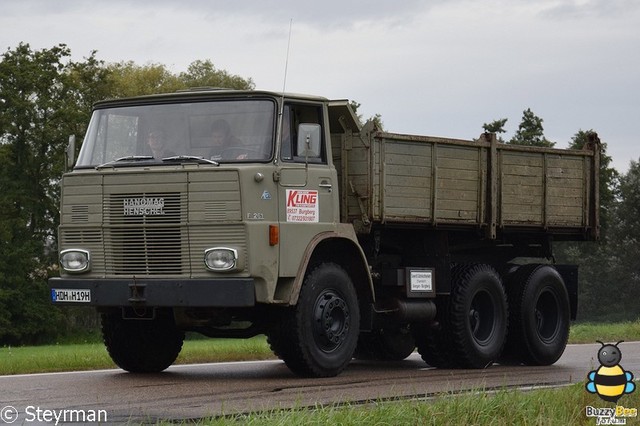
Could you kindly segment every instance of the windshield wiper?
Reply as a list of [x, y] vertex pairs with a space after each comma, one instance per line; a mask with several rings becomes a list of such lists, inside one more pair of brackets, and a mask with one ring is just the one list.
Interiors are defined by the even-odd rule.
[[188, 155], [178, 155], [174, 156], [162, 158], [162, 162], [173, 162], [192, 161], [200, 163], [208, 164], [212, 164], [218, 166], [220, 164], [216, 161], [212, 160], [201, 157]]
[[154, 156], [144, 156], [132, 155], [130, 156], [122, 157], [115, 160], [104, 163], [95, 167], [96, 170], [107, 167], [114, 167], [115, 163], [127, 162], [131, 162], [154, 160]]

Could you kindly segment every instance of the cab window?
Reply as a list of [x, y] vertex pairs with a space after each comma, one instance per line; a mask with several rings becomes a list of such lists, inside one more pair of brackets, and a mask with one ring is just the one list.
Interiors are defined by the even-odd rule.
[[[281, 159], [285, 162], [293, 162], [326, 163], [326, 153], [324, 139], [324, 133], [321, 129], [322, 123], [322, 110], [321, 106], [300, 104], [286, 104], [283, 113], [281, 155]], [[309, 156], [309, 150], [304, 150], [299, 143], [299, 137], [303, 137], [310, 132], [316, 134], [312, 129], [320, 125], [320, 148], [319, 155], [315, 155]]]

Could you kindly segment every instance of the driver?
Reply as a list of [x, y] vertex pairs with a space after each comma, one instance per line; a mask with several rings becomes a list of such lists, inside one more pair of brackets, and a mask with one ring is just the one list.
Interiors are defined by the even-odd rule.
[[155, 130], [150, 132], [147, 137], [147, 143], [152, 152], [153, 157], [157, 159], [168, 157], [177, 155], [171, 151], [166, 149], [166, 137], [165, 133], [161, 130]]
[[[212, 127], [211, 142], [212, 148], [208, 157], [212, 160], [233, 159], [241, 159], [246, 158], [246, 153], [239, 156], [233, 156], [234, 150], [230, 148], [237, 148], [242, 146], [241, 140], [232, 135], [230, 125], [224, 119], [219, 119], [213, 122]], [[225, 153], [226, 149], [230, 152]]]

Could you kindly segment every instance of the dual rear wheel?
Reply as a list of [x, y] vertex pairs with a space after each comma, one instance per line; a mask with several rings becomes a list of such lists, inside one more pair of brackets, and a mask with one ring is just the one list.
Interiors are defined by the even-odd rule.
[[436, 327], [420, 329], [416, 332], [416, 344], [423, 359], [430, 365], [443, 368], [484, 368], [500, 360], [533, 365], [551, 365], [562, 355], [567, 342], [569, 330], [569, 301], [565, 285], [559, 273], [550, 265], [523, 265], [508, 276], [505, 290], [500, 275], [489, 264], [456, 265], [452, 271], [452, 288], [450, 296], [437, 299]]

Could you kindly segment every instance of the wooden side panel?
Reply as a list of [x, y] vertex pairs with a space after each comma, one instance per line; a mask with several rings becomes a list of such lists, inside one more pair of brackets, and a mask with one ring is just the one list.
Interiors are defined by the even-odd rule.
[[448, 144], [435, 138], [424, 140], [388, 139], [375, 140], [372, 145], [373, 155], [373, 206], [374, 220], [388, 221], [426, 222], [436, 225], [440, 223], [461, 223], [478, 224], [482, 217], [483, 202], [486, 189], [486, 148], [472, 144]]
[[500, 192], [499, 196], [500, 202], [499, 212], [501, 225], [515, 224], [528, 225], [540, 225], [543, 221], [544, 193], [544, 157], [539, 153], [533, 153], [501, 150], [498, 157], [500, 164]]
[[500, 167], [500, 217], [502, 226], [515, 225], [549, 227], [580, 227], [586, 224], [586, 192], [585, 184], [588, 180], [584, 157], [576, 155], [510, 151], [501, 150], [499, 155]]
[[597, 237], [597, 188], [597, 183], [594, 179], [598, 155], [597, 148], [581, 151], [504, 145], [483, 137], [475, 141], [383, 133], [349, 136], [341, 143], [342, 158], [334, 158], [334, 162], [343, 170], [341, 205], [343, 219], [364, 224], [363, 232], [367, 232], [367, 225], [373, 223], [422, 223], [431, 227], [468, 226], [483, 230], [488, 238], [495, 238], [502, 231], [551, 232], [583, 238], [588, 235]]
[[436, 221], [453, 221], [477, 223], [480, 217], [481, 199], [481, 191], [485, 186], [480, 168], [485, 166], [481, 164], [481, 149], [471, 146], [445, 145], [437, 144], [437, 177], [436, 186], [437, 190], [435, 199], [437, 204], [436, 211]]
[[371, 188], [372, 182], [370, 154], [370, 148], [362, 142], [358, 134], [344, 136], [338, 135], [332, 135], [333, 162], [338, 172], [340, 182], [341, 216], [342, 220], [351, 222], [362, 219], [364, 207], [366, 216], [370, 216], [370, 206], [372, 194]]
[[583, 159], [575, 156], [561, 155], [547, 155], [547, 225], [552, 226], [583, 226], [587, 222], [584, 214], [586, 205], [585, 176], [589, 176], [585, 172], [585, 163]]
[[431, 219], [431, 204], [433, 183], [432, 178], [432, 156], [433, 144], [420, 144], [413, 142], [398, 142], [385, 140], [382, 145], [383, 153], [380, 164], [383, 174], [383, 214], [385, 219], [400, 218], [409, 218], [422, 221]]

